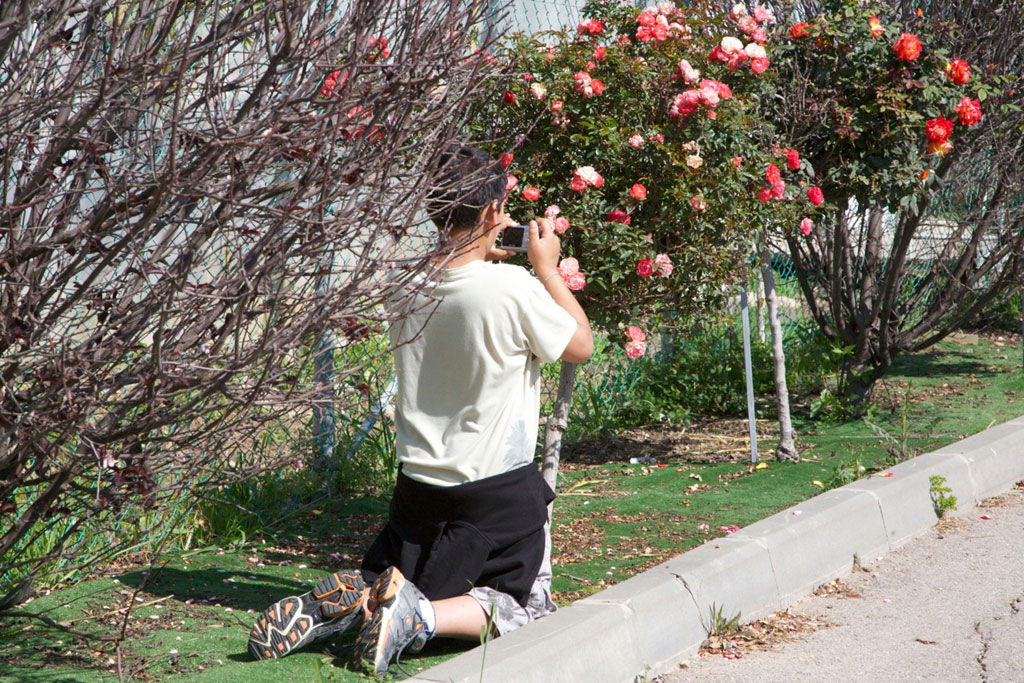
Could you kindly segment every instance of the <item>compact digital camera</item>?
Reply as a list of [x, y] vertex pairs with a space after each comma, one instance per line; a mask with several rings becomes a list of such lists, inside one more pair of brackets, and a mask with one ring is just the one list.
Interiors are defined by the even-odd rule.
[[528, 247], [529, 233], [529, 228], [525, 225], [516, 225], [507, 227], [502, 232], [500, 244], [500, 248], [512, 251], [521, 252], [526, 252]]

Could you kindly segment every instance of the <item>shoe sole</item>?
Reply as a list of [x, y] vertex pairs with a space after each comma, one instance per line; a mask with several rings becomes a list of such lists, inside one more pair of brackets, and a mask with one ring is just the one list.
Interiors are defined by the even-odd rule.
[[394, 606], [395, 598], [407, 582], [406, 578], [399, 572], [390, 568], [382, 574], [371, 590], [368, 599], [368, 605], [372, 613], [371, 618], [360, 633], [357, 650], [364, 666], [377, 674], [384, 674], [391, 664], [383, 656], [390, 633], [389, 625], [394, 614]]
[[[250, 631], [248, 649], [253, 658], [259, 660], [282, 657], [303, 646], [349, 627], [354, 620], [341, 619], [351, 614], [362, 605], [362, 594], [365, 584], [358, 573], [341, 572], [333, 574], [318, 582], [310, 592], [301, 596], [291, 596], [276, 603], [263, 612]], [[320, 613], [325, 620], [318, 620], [303, 610], [307, 601], [319, 603]]]

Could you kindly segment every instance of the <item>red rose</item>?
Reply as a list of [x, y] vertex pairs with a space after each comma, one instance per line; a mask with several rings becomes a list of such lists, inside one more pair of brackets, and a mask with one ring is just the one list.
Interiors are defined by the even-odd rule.
[[789, 38], [794, 39], [801, 38], [809, 34], [810, 24], [805, 22], [801, 22], [792, 26], [789, 31]]
[[941, 116], [936, 119], [927, 121], [925, 128], [926, 135], [930, 143], [939, 145], [947, 141], [951, 135], [954, 125], [954, 123]]
[[600, 95], [604, 92], [605, 87], [602, 81], [598, 79], [592, 79], [590, 82], [590, 86], [592, 90], [594, 95]]
[[331, 96], [338, 85], [338, 80], [340, 79], [342, 88], [348, 80], [348, 73], [342, 74], [342, 71], [334, 71], [326, 77], [319, 90], [320, 95], [326, 98]]
[[815, 206], [821, 205], [824, 201], [824, 196], [822, 190], [816, 186], [808, 187], [807, 194], [808, 200]]
[[793, 149], [787, 151], [786, 158], [787, 168], [791, 170], [798, 170], [800, 167], [800, 156], [797, 150]]
[[636, 271], [639, 276], [645, 278], [650, 276], [654, 271], [652, 259], [646, 257], [639, 260], [636, 265]]
[[899, 59], [903, 61], [914, 61], [921, 55], [922, 47], [917, 35], [904, 32], [893, 46], [893, 48], [896, 52]]
[[510, 153], [506, 152], [499, 155], [498, 160], [499, 163], [503, 169], [507, 169], [513, 162], [514, 156]]
[[963, 85], [970, 81], [971, 77], [971, 68], [965, 60], [958, 58], [947, 63], [945, 71], [948, 77], [955, 85]]
[[969, 127], [975, 125], [981, 121], [983, 114], [979, 100], [973, 100], [968, 97], [963, 97], [956, 109], [961, 124]]
[[768, 166], [765, 177], [768, 183], [773, 185], [777, 183], [781, 180], [781, 172], [779, 168], [773, 163]]
[[630, 188], [630, 193], [633, 198], [639, 201], [645, 199], [647, 196], [647, 191], [645, 187], [641, 184], [635, 184]]
[[522, 195], [525, 200], [530, 201], [534, 201], [540, 198], [541, 194], [540, 190], [533, 186], [529, 186], [523, 190]]
[[601, 46], [596, 48], [593, 54], [593, 58], [598, 61], [603, 61], [606, 57], [607, 50], [605, 46]]
[[503, 95], [503, 99], [504, 103], [510, 105], [516, 102], [515, 94], [510, 91], [505, 91]]
[[772, 187], [763, 187], [758, 194], [758, 198], [761, 203], [767, 203], [772, 197]]
[[578, 176], [574, 175], [570, 183], [570, 189], [577, 192], [582, 192], [586, 190], [588, 185], [583, 179]]
[[610, 222], [621, 223], [619, 224], [630, 225], [631, 221], [631, 217], [624, 211], [620, 209], [615, 209], [607, 214], [606, 220]]

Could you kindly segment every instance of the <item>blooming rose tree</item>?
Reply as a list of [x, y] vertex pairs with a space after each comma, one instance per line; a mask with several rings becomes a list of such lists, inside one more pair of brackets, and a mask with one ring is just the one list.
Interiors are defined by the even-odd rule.
[[856, 413], [865, 409], [873, 386], [898, 354], [927, 348], [1018, 287], [1024, 270], [1024, 154], [1020, 134], [1024, 121], [1019, 47], [1024, 36], [1024, 4], [953, 0], [924, 11], [908, 0], [892, 0], [871, 4], [850, 0], [775, 2], [778, 15], [802, 17], [769, 33], [778, 70], [766, 86], [760, 111], [788, 136], [788, 144], [801, 150], [821, 189], [808, 198], [823, 207], [818, 227], [808, 239], [789, 231], [785, 238], [810, 311], [825, 337], [848, 348], [838, 389]]
[[[695, 2], [683, 8], [666, 1], [641, 10], [629, 3], [588, 2], [584, 20], [575, 32], [517, 38], [505, 54], [507, 79], [496, 83], [478, 121], [481, 135], [514, 145], [499, 148], [509, 173], [510, 212], [520, 220], [543, 215], [555, 218], [568, 257], [561, 270], [597, 326], [623, 342], [628, 357], [637, 358], [647, 353], [647, 331], [672, 317], [706, 311], [724, 297], [723, 285], [738, 276], [768, 225], [785, 226], [795, 234], [820, 200], [820, 191], [808, 192], [800, 152], [777, 145], [773, 129], [757, 114], [761, 81], [771, 73], [774, 47], [768, 37], [777, 18], [762, 6], [725, 13], [717, 2]], [[564, 394], [550, 426], [556, 433], [569, 409]], [[563, 374], [562, 387], [572, 387]], [[549, 454], [558, 444], [549, 440]]]

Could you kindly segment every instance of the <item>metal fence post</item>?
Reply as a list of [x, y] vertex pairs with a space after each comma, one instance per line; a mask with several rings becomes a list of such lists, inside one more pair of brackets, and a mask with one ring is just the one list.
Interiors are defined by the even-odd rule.
[[[320, 476], [324, 488], [329, 488], [335, 483], [336, 473], [335, 451], [336, 447], [336, 427], [334, 374], [335, 352], [335, 335], [333, 329], [325, 328], [320, 331], [314, 345], [314, 361], [313, 380], [317, 395], [314, 402], [312, 422], [314, 469]], [[325, 310], [331, 290], [331, 281], [335, 263], [333, 250], [328, 249], [322, 258], [316, 282], [316, 295], [321, 310]]]
[[756, 412], [754, 398], [754, 389], [752, 371], [752, 357], [751, 344], [750, 321], [748, 301], [748, 294], [745, 286], [741, 294], [741, 303], [745, 370], [748, 416], [751, 457], [752, 464], [759, 461], [756, 429]]

